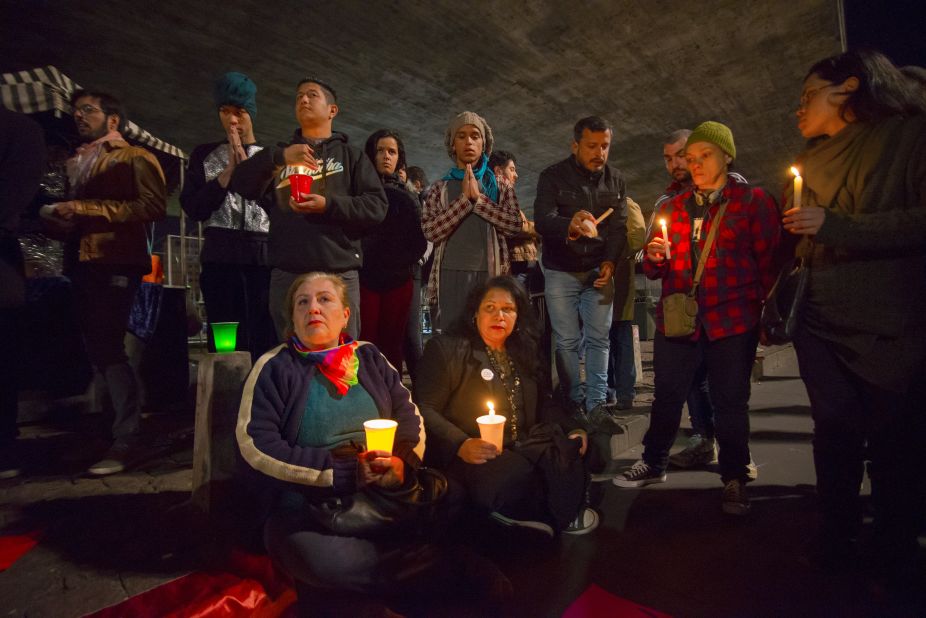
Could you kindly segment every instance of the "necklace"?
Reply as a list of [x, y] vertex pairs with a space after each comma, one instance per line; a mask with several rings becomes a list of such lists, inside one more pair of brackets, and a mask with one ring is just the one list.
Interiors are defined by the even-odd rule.
[[504, 350], [496, 350], [486, 347], [487, 352], [492, 368], [503, 384], [507, 401], [510, 407], [510, 425], [512, 438], [516, 443], [518, 440], [518, 425], [519, 417], [518, 410], [523, 404], [523, 396], [520, 379], [512, 359]]

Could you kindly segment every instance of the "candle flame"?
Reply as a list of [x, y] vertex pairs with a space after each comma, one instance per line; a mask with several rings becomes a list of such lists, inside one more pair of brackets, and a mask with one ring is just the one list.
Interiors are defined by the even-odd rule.
[[798, 169], [794, 166], [791, 166], [790, 169], [791, 172], [794, 176], [799, 177], [800, 177], [800, 173]]
[[487, 406], [489, 410], [489, 414], [491, 415], [495, 415], [494, 403], [491, 401], [487, 401]]
[[660, 219], [660, 226], [665, 227], [666, 225], [666, 220], [664, 219]]

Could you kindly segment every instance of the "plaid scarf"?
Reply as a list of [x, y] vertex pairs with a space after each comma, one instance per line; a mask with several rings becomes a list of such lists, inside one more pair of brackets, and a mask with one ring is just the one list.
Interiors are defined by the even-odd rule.
[[291, 339], [291, 343], [295, 352], [316, 366], [321, 373], [332, 382], [339, 394], [345, 395], [351, 386], [358, 384], [359, 359], [354, 352], [359, 344], [342, 333], [338, 345], [329, 349], [313, 351], [304, 346], [295, 334]]

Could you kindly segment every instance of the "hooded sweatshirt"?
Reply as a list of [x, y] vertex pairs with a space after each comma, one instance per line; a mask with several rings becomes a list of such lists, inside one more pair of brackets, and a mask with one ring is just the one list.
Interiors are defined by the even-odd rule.
[[[342, 272], [359, 269], [362, 264], [361, 238], [366, 231], [382, 222], [387, 213], [387, 204], [382, 184], [373, 165], [362, 151], [349, 145], [346, 134], [337, 132], [315, 145], [297, 129], [288, 145], [281, 144], [274, 148], [266, 148], [237, 166], [229, 188], [246, 199], [259, 200], [267, 209], [270, 219], [268, 258], [272, 267], [295, 273], [315, 271]], [[321, 168], [312, 173], [311, 193], [325, 195], [327, 209], [322, 213], [305, 214], [294, 212], [289, 206], [290, 191], [283, 154], [284, 147], [294, 144], [311, 145]]]

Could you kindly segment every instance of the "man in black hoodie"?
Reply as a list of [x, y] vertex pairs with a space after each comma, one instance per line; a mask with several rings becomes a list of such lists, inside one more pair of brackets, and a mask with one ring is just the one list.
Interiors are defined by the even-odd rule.
[[[246, 199], [263, 200], [270, 218], [269, 247], [269, 262], [272, 268], [269, 306], [278, 334], [283, 337], [290, 308], [283, 307], [288, 288], [300, 274], [315, 271], [338, 273], [347, 285], [350, 303], [349, 335], [357, 339], [360, 327], [358, 271], [362, 264], [361, 238], [367, 230], [383, 221], [387, 211], [387, 204], [382, 184], [373, 165], [362, 151], [349, 145], [347, 135], [332, 131], [332, 121], [339, 111], [335, 91], [327, 83], [315, 78], [305, 78], [296, 87], [295, 114], [299, 125], [288, 145], [266, 148], [237, 166], [230, 185], [231, 189]], [[291, 174], [306, 174], [312, 177], [311, 193], [296, 201], [290, 197], [290, 178]]]

